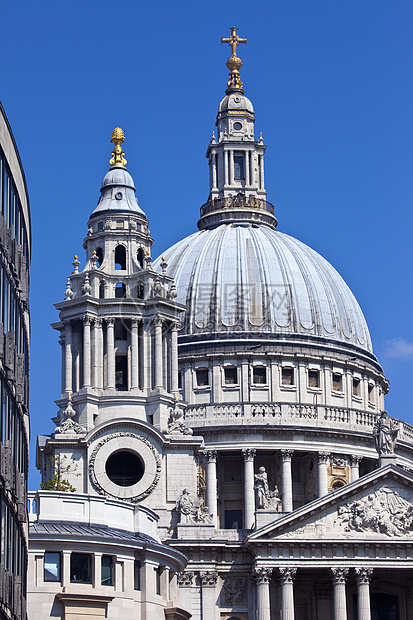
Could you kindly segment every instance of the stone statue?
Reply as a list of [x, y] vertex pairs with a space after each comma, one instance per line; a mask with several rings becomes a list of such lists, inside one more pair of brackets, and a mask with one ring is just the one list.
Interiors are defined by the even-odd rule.
[[394, 450], [396, 443], [399, 430], [398, 424], [389, 419], [386, 411], [383, 411], [380, 415], [380, 417], [375, 424], [373, 428], [373, 438], [376, 449], [379, 455], [383, 455], [394, 454]]
[[256, 509], [265, 509], [269, 507], [270, 494], [268, 482], [268, 477], [264, 466], [259, 468], [259, 473], [254, 475], [254, 489], [256, 493]]
[[212, 524], [212, 517], [207, 506], [201, 507], [203, 500], [202, 498], [198, 497], [194, 500], [190, 497], [189, 491], [185, 488], [176, 502], [176, 510], [179, 516], [179, 524], [186, 524], [194, 525], [205, 524]]

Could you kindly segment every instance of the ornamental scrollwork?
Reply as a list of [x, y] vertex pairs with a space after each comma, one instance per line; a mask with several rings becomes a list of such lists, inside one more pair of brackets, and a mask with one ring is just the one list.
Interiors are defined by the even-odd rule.
[[282, 582], [287, 583], [293, 583], [296, 575], [297, 569], [298, 568], [286, 567], [280, 567], [279, 570], [280, 575]]
[[180, 587], [185, 586], [192, 586], [193, 584], [194, 576], [194, 572], [188, 571], [184, 572], [182, 572], [178, 574], [178, 584]]
[[272, 571], [273, 569], [269, 567], [255, 567], [252, 572], [252, 576], [255, 581], [257, 585], [267, 584], [271, 583], [270, 582]]
[[201, 571], [199, 574], [200, 581], [202, 586], [205, 587], [212, 587], [216, 585], [218, 577], [218, 573], [215, 571], [211, 570], [209, 571]]
[[333, 567], [335, 568], [331, 568], [331, 572], [333, 580], [333, 583], [338, 584], [345, 584], [349, 572], [349, 568]]

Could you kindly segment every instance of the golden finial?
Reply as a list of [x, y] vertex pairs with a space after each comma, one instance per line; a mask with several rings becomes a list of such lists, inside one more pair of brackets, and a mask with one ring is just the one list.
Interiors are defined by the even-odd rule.
[[122, 129], [118, 127], [114, 129], [112, 133], [112, 137], [111, 141], [115, 146], [112, 152], [112, 157], [109, 162], [111, 166], [119, 166], [126, 167], [127, 161], [124, 157], [125, 154], [121, 146], [125, 139], [124, 133]]
[[236, 34], [237, 28], [235, 27], [231, 27], [231, 36], [227, 38], [221, 38], [221, 43], [229, 43], [232, 50], [232, 54], [228, 59], [226, 65], [230, 71], [229, 80], [227, 84], [227, 94], [234, 91], [244, 92], [242, 88], [243, 84], [240, 78], [240, 74], [239, 70], [242, 66], [242, 61], [237, 55], [237, 46], [241, 43], [247, 43], [247, 38], [241, 38]]

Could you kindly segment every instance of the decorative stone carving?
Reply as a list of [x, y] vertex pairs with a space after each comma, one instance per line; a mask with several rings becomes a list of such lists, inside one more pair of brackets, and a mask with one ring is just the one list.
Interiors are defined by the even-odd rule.
[[240, 605], [244, 604], [246, 600], [246, 596], [247, 586], [245, 580], [239, 579], [227, 579], [224, 584], [222, 589], [221, 596], [221, 602], [223, 606], [227, 607], [231, 607], [236, 605]]
[[[245, 448], [246, 449], [242, 449], [242, 453], [246, 461], [250, 461], [253, 460], [256, 453], [256, 451], [255, 449], [251, 449]], [[265, 467], [264, 470], [265, 472]]]
[[358, 584], [369, 584], [371, 576], [373, 572], [373, 568], [366, 568], [362, 567], [364, 568], [355, 568], [356, 577]]
[[373, 428], [373, 438], [376, 449], [379, 455], [394, 454], [394, 450], [396, 443], [399, 430], [399, 425], [396, 421], [389, 419], [386, 411], [383, 411]]
[[281, 501], [279, 497], [279, 492], [276, 485], [274, 491], [270, 491], [268, 483], [268, 479], [265, 467], [259, 467], [259, 473], [254, 475], [254, 489], [256, 493], [256, 509], [269, 509], [276, 510], [280, 507]]
[[202, 571], [199, 573], [199, 577], [201, 582], [202, 587], [213, 587], [216, 585], [218, 577], [218, 573], [215, 571]]
[[201, 507], [203, 500], [202, 498], [198, 497], [194, 500], [190, 497], [189, 491], [184, 488], [179, 498], [177, 499], [175, 508], [179, 516], [179, 524], [186, 524], [196, 525], [201, 524], [212, 524], [212, 517], [207, 506]]
[[69, 277], [67, 279], [66, 289], [64, 293], [65, 297], [66, 300], [70, 300], [73, 297], [74, 293], [72, 290], [71, 285], [71, 281]]
[[359, 465], [359, 464], [363, 458], [362, 456], [355, 455], [351, 455], [349, 458], [351, 467], [355, 467]]
[[278, 569], [280, 574], [281, 580], [285, 583], [293, 583], [296, 575], [297, 569], [298, 568], [286, 567], [282, 567]]
[[284, 449], [286, 450], [281, 450], [282, 461], [284, 462], [287, 461], [291, 461], [294, 451], [289, 449]]
[[324, 464], [328, 463], [331, 455], [327, 452], [320, 451], [319, 453], [318, 451], [318, 461], [320, 464]]
[[335, 524], [343, 526], [345, 531], [369, 532], [380, 533], [390, 536], [400, 536], [408, 534], [412, 534], [413, 526], [413, 505], [401, 497], [397, 492], [387, 487], [383, 487], [375, 492], [360, 500], [339, 507]]
[[205, 450], [204, 453], [205, 457], [208, 462], [216, 462], [217, 455], [217, 451], [213, 450]]
[[66, 408], [62, 411], [66, 419], [64, 421], [61, 425], [55, 428], [55, 434], [80, 434], [78, 435], [86, 434], [86, 429], [72, 419], [76, 414], [76, 413], [72, 405], [71, 399], [71, 395], [69, 395], [68, 402]]
[[338, 584], [345, 584], [349, 572], [349, 568], [334, 567], [336, 568], [331, 568], [331, 572], [333, 580], [333, 583]]
[[257, 585], [268, 584], [270, 583], [271, 576], [273, 569], [269, 567], [255, 567], [252, 572], [252, 576], [255, 581]]
[[178, 584], [180, 587], [191, 586], [193, 585], [194, 576], [194, 572], [193, 572], [187, 571], [189, 572], [182, 572], [178, 574]]
[[176, 400], [174, 406], [170, 408], [170, 420], [167, 429], [167, 434], [192, 435], [194, 431], [186, 425], [184, 421], [184, 416], [182, 408], [178, 400]]

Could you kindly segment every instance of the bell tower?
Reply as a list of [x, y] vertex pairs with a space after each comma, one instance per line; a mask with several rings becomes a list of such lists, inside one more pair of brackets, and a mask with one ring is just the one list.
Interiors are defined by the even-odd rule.
[[166, 274], [166, 264], [163, 260], [160, 274], [153, 271], [151, 255], [152, 240], [146, 216], [137, 201], [133, 179], [126, 169], [126, 162], [122, 148], [124, 133], [117, 127], [112, 136], [113, 149], [110, 168], [103, 181], [98, 205], [89, 218], [87, 235], [84, 241], [86, 260], [83, 269], [76, 255], [73, 262], [73, 270], [68, 278], [64, 301], [56, 304], [61, 320], [52, 326], [61, 333], [62, 355], [62, 382], [61, 397], [57, 402], [60, 412], [56, 419], [58, 434], [90, 432], [98, 424], [121, 417], [138, 419], [154, 425], [159, 431], [166, 431], [171, 410], [178, 396], [177, 349], [177, 335], [179, 316], [183, 308], [176, 300], [176, 292], [173, 279]]

